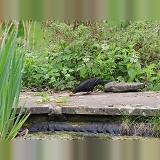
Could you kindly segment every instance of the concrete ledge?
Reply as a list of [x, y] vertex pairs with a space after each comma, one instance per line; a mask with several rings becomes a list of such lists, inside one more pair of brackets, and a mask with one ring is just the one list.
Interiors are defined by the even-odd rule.
[[[33, 106], [29, 107], [26, 105], [25, 105], [23, 113], [27, 113], [31, 112], [31, 114], [49, 114], [51, 112], [50, 109], [50, 104], [49, 104], [45, 106], [34, 107], [34, 104], [33, 107], [31, 107]], [[17, 112], [19, 113], [20, 112], [20, 108], [18, 108]]]
[[150, 116], [153, 115], [159, 111], [159, 109], [157, 108], [151, 108], [147, 109], [149, 108], [143, 106], [139, 108], [132, 107], [128, 105], [129, 106], [120, 106], [109, 108], [111, 107], [94, 108], [83, 106], [75, 107], [65, 106], [61, 108], [61, 113], [66, 114], [80, 114], [97, 115], [116, 115], [114, 116], [119, 115], [141, 115], [145, 116], [146, 115]]
[[[69, 114], [69, 115], [73, 114], [88, 115], [122, 115], [146, 115], [150, 116], [153, 115], [159, 111], [160, 111], [160, 92], [139, 92], [117, 93], [113, 93], [95, 92], [90, 95], [77, 94], [76, 96], [70, 97], [69, 98], [69, 93], [65, 92], [58, 92], [60, 93], [55, 93], [51, 96], [50, 97], [50, 102], [40, 104], [35, 102], [37, 101], [36, 100], [42, 97], [36, 97], [32, 95], [35, 93], [22, 93], [21, 96], [20, 106], [22, 106], [26, 101], [25, 107], [25, 111], [29, 112], [30, 110], [31, 114], [47, 114], [51, 116], [52, 115]], [[56, 98], [60, 98], [61, 97], [66, 97], [68, 98], [68, 102], [64, 103], [57, 103], [53, 100]]]

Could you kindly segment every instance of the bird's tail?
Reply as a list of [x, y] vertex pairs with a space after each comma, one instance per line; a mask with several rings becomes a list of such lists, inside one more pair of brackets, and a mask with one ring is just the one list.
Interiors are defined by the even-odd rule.
[[112, 82], [112, 80], [100, 80], [99, 83], [102, 84]]

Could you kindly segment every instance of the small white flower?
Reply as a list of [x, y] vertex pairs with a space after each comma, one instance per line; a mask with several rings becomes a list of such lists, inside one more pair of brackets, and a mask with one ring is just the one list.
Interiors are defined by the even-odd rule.
[[109, 48], [110, 47], [106, 44], [102, 44], [102, 46], [101, 46], [103, 51], [107, 51]]
[[90, 60], [90, 58], [83, 58], [84, 63], [85, 62], [89, 62]]

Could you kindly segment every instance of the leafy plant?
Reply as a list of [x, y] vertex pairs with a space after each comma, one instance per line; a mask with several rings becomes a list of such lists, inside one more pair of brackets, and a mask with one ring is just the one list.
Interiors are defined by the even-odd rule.
[[19, 102], [19, 98], [21, 85], [22, 74], [23, 64], [23, 54], [17, 51], [15, 42], [16, 42], [15, 34], [15, 30], [13, 30], [10, 37], [8, 39], [6, 43], [4, 43], [0, 51], [0, 139], [3, 140], [10, 140], [14, 138], [17, 134], [19, 130], [30, 114], [22, 116], [23, 110], [23, 108], [21, 108], [19, 114], [17, 115], [16, 116]]
[[151, 65], [147, 66], [143, 69], [143, 73], [145, 74], [146, 79], [148, 82], [152, 82], [158, 79], [157, 74], [155, 70], [156, 67], [154, 66], [156, 66], [153, 62]]
[[159, 84], [159, 73], [160, 69], [159, 61], [160, 57], [159, 50], [159, 22], [155, 21], [130, 21], [118, 23], [97, 21], [88, 25], [82, 21], [73, 29], [73, 23], [64, 23], [61, 21], [54, 21], [49, 24], [48, 30], [50, 37], [49, 47], [45, 48], [42, 55], [38, 50], [29, 50], [25, 57], [25, 64], [23, 82], [23, 86], [30, 88], [37, 88], [38, 91], [43, 91], [45, 87], [52, 89], [61, 90], [74, 88], [74, 86], [85, 79], [98, 76], [102, 79], [107, 79], [130, 82], [149, 82], [150, 86], [150, 90]]
[[50, 97], [48, 93], [44, 93], [43, 95], [42, 102], [46, 102], [50, 100]]
[[41, 94], [37, 95], [40, 96], [41, 95], [42, 97], [42, 98], [35, 101], [38, 103], [45, 103], [50, 101], [50, 97], [48, 93], [45, 93]]

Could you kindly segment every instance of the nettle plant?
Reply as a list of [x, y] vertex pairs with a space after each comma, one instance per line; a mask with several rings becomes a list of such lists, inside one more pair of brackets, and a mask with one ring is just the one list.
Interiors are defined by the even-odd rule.
[[150, 82], [157, 80], [156, 75], [155, 69], [155, 65], [151, 64], [150, 66], [144, 67], [142, 66], [139, 52], [135, 51], [133, 45], [129, 45], [128, 48], [111, 46], [107, 44], [103, 43], [88, 41], [75, 41], [69, 44], [63, 40], [59, 45], [55, 45], [51, 47], [53, 52], [48, 52], [44, 54], [38, 55], [37, 53], [37, 58], [32, 57], [27, 57], [26, 60], [27, 62], [25, 66], [25, 70], [26, 74], [23, 74], [26, 78], [24, 82], [30, 84], [34, 83], [36, 87], [41, 87], [45, 84], [50, 88], [56, 88], [61, 90], [68, 89], [72, 88], [81, 81], [88, 78], [98, 76], [103, 79], [109, 79], [121, 81], [132, 82], [134, 81], [139, 82], [149, 81]]
[[140, 75], [142, 71], [140, 61], [140, 53], [134, 50], [133, 45], [129, 45], [129, 49], [125, 50], [126, 49], [122, 50], [122, 54], [128, 53], [128, 57], [126, 57], [128, 60], [128, 62], [126, 62], [127, 68], [127, 70], [129, 77], [128, 81], [131, 82], [135, 81], [133, 80], [139, 81], [138, 79], [138, 75]]
[[[158, 38], [157, 40], [158, 32], [158, 24], [142, 22], [131, 22], [124, 28], [110, 27], [105, 23], [96, 23], [91, 26], [85, 26], [83, 23], [79, 25], [73, 30], [73, 26], [60, 22], [53, 22], [48, 29], [50, 37], [50, 43], [48, 47], [43, 49], [43, 53], [39, 53], [38, 50], [32, 50], [25, 56], [25, 67], [24, 72], [23, 85], [32, 88], [33, 86], [41, 90], [45, 86], [51, 88], [55, 88], [59, 90], [70, 89], [83, 80], [92, 77], [99, 77], [102, 79], [109, 79], [117, 81], [134, 82], [132, 81], [141, 82], [148, 82], [153, 84], [153, 85], [158, 83], [159, 68], [157, 64], [158, 55]], [[154, 36], [151, 31], [153, 30], [156, 25]]]

